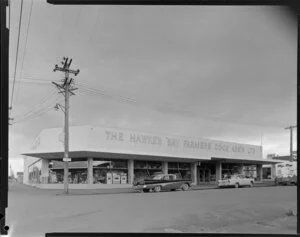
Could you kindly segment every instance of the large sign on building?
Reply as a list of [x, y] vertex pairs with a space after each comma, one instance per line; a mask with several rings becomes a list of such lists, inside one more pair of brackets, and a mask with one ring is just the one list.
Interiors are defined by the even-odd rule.
[[209, 159], [212, 157], [218, 157], [242, 159], [242, 158], [253, 159], [262, 158], [262, 147], [258, 146], [220, 141], [199, 138], [195, 138], [160, 134], [153, 134], [141, 132], [136, 132], [127, 130], [104, 128], [92, 128], [90, 147], [94, 149], [101, 147], [106, 150], [138, 154], [164, 156]]
[[[238, 159], [262, 159], [262, 147], [258, 146], [220, 141], [199, 138], [195, 138], [162, 134], [153, 134], [149, 133], [132, 131], [121, 129], [83, 126], [81, 127], [70, 127], [70, 151], [86, 151], [127, 154], [159, 156], [198, 159], [210, 159], [214, 157]], [[40, 153], [44, 152], [63, 152], [62, 129], [45, 129], [40, 135], [32, 147], [30, 152]]]

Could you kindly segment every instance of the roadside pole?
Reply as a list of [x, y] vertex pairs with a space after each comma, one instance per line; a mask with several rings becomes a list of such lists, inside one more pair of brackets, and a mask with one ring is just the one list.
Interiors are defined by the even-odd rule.
[[293, 129], [298, 127], [296, 126], [290, 126], [284, 129], [289, 129], [290, 131], [290, 160], [292, 163], [294, 159], [293, 158]]
[[64, 135], [64, 155], [63, 159], [64, 165], [64, 190], [65, 194], [69, 194], [69, 161], [70, 163], [71, 159], [69, 156], [69, 99], [70, 95], [76, 95], [72, 92], [77, 89], [72, 87], [73, 82], [73, 78], [69, 78], [69, 74], [71, 73], [75, 75], [76, 77], [79, 72], [79, 70], [75, 71], [70, 69], [70, 67], [72, 60], [71, 58], [69, 62], [68, 60], [69, 59], [64, 57], [62, 63], [63, 67], [58, 67], [58, 65], [55, 65], [54, 73], [56, 70], [61, 71], [65, 73], [65, 77], [62, 82], [62, 84], [57, 84], [59, 83], [51, 82], [58, 88], [59, 92], [59, 93], [63, 93], [65, 98], [65, 105], [64, 107], [58, 104], [57, 103], [57, 107], [58, 109], [58, 105], [62, 111], [63, 110], [65, 116]]

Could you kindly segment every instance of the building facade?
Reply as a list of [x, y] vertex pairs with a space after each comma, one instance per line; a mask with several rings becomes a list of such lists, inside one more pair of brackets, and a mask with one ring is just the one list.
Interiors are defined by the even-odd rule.
[[[111, 188], [131, 186], [134, 181], [158, 173], [179, 173], [184, 178], [191, 179], [194, 184], [214, 183], [226, 174], [241, 173], [254, 178], [258, 181], [262, 181], [263, 173], [262, 165], [276, 163], [276, 161], [262, 159], [262, 147], [258, 146], [220, 141], [163, 134], [153, 134], [145, 132], [138, 132], [121, 129], [85, 126], [70, 127], [69, 156], [71, 160], [69, 164], [69, 177], [70, 189], [83, 188]], [[29, 149], [23, 153], [24, 157], [24, 183], [42, 188], [63, 188], [64, 167], [63, 163], [64, 149], [64, 133], [62, 128], [44, 129]]]
[[263, 165], [263, 179], [268, 180], [273, 180], [277, 177], [286, 176], [290, 176], [297, 175], [297, 153], [296, 151], [293, 155], [293, 159], [291, 159], [291, 156], [279, 156], [275, 154], [270, 154], [266, 156], [278, 163], [274, 164]]

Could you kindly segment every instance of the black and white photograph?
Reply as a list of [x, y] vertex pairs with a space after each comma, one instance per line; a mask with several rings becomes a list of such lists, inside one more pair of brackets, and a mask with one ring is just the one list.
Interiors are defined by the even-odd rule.
[[41, 237], [53, 232], [186, 233], [297, 234], [297, 23], [289, 8], [284, 6], [226, 5], [56, 5], [43, 0], [8, 0], [6, 23], [9, 33], [8, 117], [9, 122], [8, 205], [5, 215], [8, 237]]

